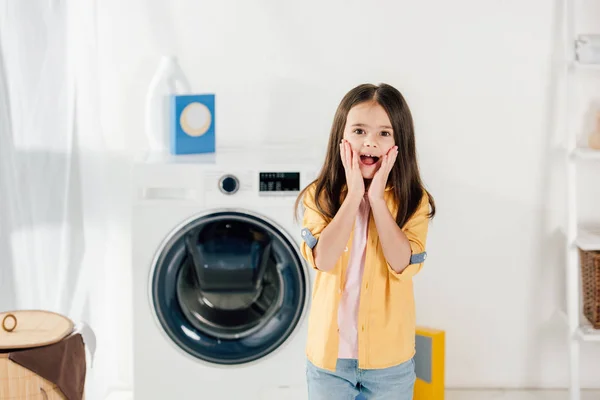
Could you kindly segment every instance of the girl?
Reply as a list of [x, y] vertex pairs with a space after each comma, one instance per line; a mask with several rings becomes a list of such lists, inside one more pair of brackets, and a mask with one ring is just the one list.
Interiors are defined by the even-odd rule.
[[426, 257], [425, 246], [429, 220], [435, 215], [435, 204], [420, 179], [411, 113], [401, 93], [392, 86], [363, 84], [351, 90], [342, 100], [334, 117], [325, 162], [318, 178], [301, 192], [296, 202], [296, 209], [301, 200], [304, 208], [301, 251], [307, 262], [316, 270], [307, 340], [307, 377], [309, 400], [355, 399], [360, 393], [367, 399], [388, 400], [411, 400], [415, 378], [414, 360], [416, 331], [412, 278], [421, 268]]

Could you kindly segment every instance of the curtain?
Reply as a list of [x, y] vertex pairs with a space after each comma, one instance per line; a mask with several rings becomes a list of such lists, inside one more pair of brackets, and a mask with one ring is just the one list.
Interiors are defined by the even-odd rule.
[[93, 330], [97, 339], [96, 360], [88, 366], [87, 399], [104, 399], [112, 391], [130, 381], [127, 370], [117, 366], [127, 344], [118, 328], [120, 322], [112, 312], [119, 307], [114, 303], [115, 281], [113, 276], [115, 269], [127, 264], [128, 257], [123, 202], [115, 201], [114, 193], [121, 189], [127, 178], [122, 169], [129, 157], [110, 150], [100, 123], [99, 81], [96, 24], [96, 1], [22, 1], [0, 0], [0, 310], [25, 309], [42, 309], [62, 313], [76, 322], [86, 322]]

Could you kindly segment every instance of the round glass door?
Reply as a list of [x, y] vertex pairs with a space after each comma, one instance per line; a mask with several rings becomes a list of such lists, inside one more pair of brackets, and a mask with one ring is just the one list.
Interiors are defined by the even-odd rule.
[[219, 364], [241, 364], [262, 358], [282, 345], [297, 326], [304, 312], [308, 293], [308, 276], [297, 247], [281, 229], [263, 217], [240, 211], [225, 211], [199, 216], [176, 231], [161, 249], [154, 265], [151, 281], [151, 296], [156, 315], [163, 329], [174, 343], [197, 359]]

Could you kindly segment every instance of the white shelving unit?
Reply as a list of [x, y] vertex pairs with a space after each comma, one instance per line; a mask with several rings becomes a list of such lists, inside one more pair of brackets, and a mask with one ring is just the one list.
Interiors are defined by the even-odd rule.
[[[575, 161], [580, 160], [593, 160], [600, 161], [600, 151], [587, 148], [575, 148], [572, 153], [575, 160]], [[598, 71], [600, 72], [600, 67]]]
[[589, 251], [600, 250], [600, 232], [592, 230], [580, 229], [578, 234], [575, 240], [575, 246], [584, 250]]
[[575, 61], [570, 62], [570, 67], [575, 70], [585, 70], [596, 71], [600, 71], [600, 64], [586, 64]]
[[600, 229], [586, 229], [579, 226], [577, 187], [577, 172], [579, 164], [592, 162], [600, 164], [600, 151], [578, 147], [577, 142], [576, 127], [577, 121], [573, 116], [572, 106], [573, 102], [575, 81], [579, 73], [600, 73], [600, 65], [581, 64], [575, 60], [575, 42], [577, 34], [575, 20], [575, 0], [564, 0], [565, 62], [564, 69], [565, 87], [566, 133], [568, 134], [566, 163], [567, 175], [567, 212], [566, 247], [566, 286], [567, 302], [566, 319], [568, 326], [569, 363], [570, 371], [570, 400], [581, 400], [580, 373], [580, 363], [581, 347], [588, 342], [600, 342], [600, 331], [593, 328], [581, 314], [581, 288], [579, 256], [579, 249], [600, 251]]

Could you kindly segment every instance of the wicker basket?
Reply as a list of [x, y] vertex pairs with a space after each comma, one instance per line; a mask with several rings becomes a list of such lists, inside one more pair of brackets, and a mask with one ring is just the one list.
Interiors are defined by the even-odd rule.
[[586, 318], [592, 325], [596, 329], [600, 329], [600, 251], [588, 251], [579, 249], [582, 278], [583, 306], [583, 313]]

